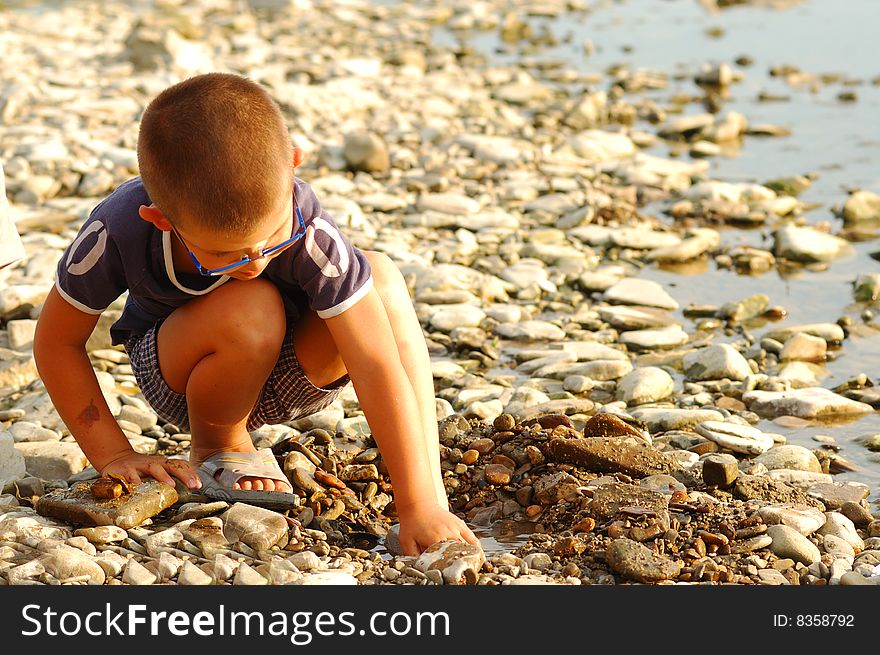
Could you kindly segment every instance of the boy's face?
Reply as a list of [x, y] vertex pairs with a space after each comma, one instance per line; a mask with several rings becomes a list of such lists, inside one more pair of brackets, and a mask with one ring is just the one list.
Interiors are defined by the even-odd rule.
[[294, 218], [292, 195], [286, 195], [286, 199], [249, 234], [238, 236], [230, 236], [218, 233], [210, 228], [205, 227], [196, 220], [187, 220], [183, 222], [184, 228], [174, 228], [179, 237], [196, 258], [204, 269], [212, 270], [238, 263], [245, 255], [253, 261], [222, 272], [235, 279], [246, 280], [257, 278], [275, 255], [282, 253], [283, 249], [262, 258], [260, 252], [286, 242], [293, 234], [297, 223]]

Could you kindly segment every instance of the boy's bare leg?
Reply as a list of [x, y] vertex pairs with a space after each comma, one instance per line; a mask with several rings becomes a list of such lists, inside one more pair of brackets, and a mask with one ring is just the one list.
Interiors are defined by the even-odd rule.
[[[231, 280], [210, 293], [192, 300], [172, 313], [161, 325], [157, 338], [160, 371], [171, 390], [186, 394], [192, 437], [190, 460], [195, 467], [212, 453], [220, 451], [255, 451], [246, 426], [247, 420], [276, 361], [286, 332], [286, 321], [283, 303], [278, 291], [270, 282], [258, 279], [247, 281]], [[242, 478], [235, 487], [250, 490], [291, 491], [289, 484], [269, 479]]]
[[[440, 504], [447, 508], [448, 502], [441, 476], [436, 404], [429, 356], [423, 333], [402, 275], [392, 260], [382, 253], [365, 251], [372, 268], [373, 280], [391, 324], [399, 356], [415, 393], [420, 411], [418, 422], [425, 439], [433, 473], [433, 482]], [[317, 386], [326, 386], [345, 374], [345, 369], [332, 338], [323, 321], [310, 311], [297, 325], [294, 340], [297, 357], [310, 381]]]

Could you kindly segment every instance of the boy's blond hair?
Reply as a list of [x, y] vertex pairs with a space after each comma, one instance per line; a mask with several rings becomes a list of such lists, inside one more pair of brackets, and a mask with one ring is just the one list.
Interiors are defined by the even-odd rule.
[[278, 106], [263, 88], [242, 76], [222, 73], [211, 73], [190, 78], [164, 90], [149, 104], [141, 119], [137, 150], [141, 178], [151, 200], [176, 226], [181, 227], [190, 219], [225, 234], [246, 234], [257, 228], [277, 205], [280, 194], [290, 194], [292, 189], [292, 146], [284, 119]]

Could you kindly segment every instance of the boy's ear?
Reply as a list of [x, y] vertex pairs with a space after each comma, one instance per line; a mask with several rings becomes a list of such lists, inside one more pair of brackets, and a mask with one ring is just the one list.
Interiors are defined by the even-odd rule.
[[154, 226], [163, 231], [169, 231], [172, 229], [172, 225], [161, 211], [154, 203], [149, 206], [143, 205], [139, 206], [138, 215], [144, 220], [153, 224]]
[[301, 148], [297, 147], [294, 147], [292, 153], [292, 159], [294, 168], [298, 167], [302, 162], [304, 158], [304, 154]]

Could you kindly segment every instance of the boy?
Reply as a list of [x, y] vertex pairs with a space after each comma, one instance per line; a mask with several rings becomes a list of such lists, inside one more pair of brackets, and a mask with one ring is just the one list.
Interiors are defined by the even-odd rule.
[[[59, 262], [56, 282], [40, 314], [33, 348], [39, 371], [58, 413], [100, 474], [117, 473], [136, 484], [144, 474], [173, 485], [172, 476], [212, 497], [285, 503], [291, 488], [269, 449], [256, 452], [248, 432], [265, 423], [278, 423], [315, 412], [330, 403], [350, 378], [393, 481], [403, 553], [416, 554], [443, 538], [479, 543], [467, 526], [450, 512], [441, 479], [433, 381], [426, 346], [402, 276], [387, 256], [355, 250], [320, 206], [311, 188], [293, 175], [300, 155], [293, 150], [280, 109], [260, 86], [236, 75], [214, 73], [190, 78], [161, 92], [142, 115], [137, 150], [141, 176], [125, 183], [97, 206]], [[105, 404], [84, 346], [100, 314], [127, 288], [130, 293], [122, 316], [111, 328], [113, 343], [124, 343], [143, 395], [162, 418], [192, 432], [190, 462], [134, 453]]]
[[2, 166], [0, 164], [0, 270], [5, 267], [25, 257], [24, 248], [16, 227], [9, 214], [8, 207], [8, 202], [5, 191], [5, 178]]

